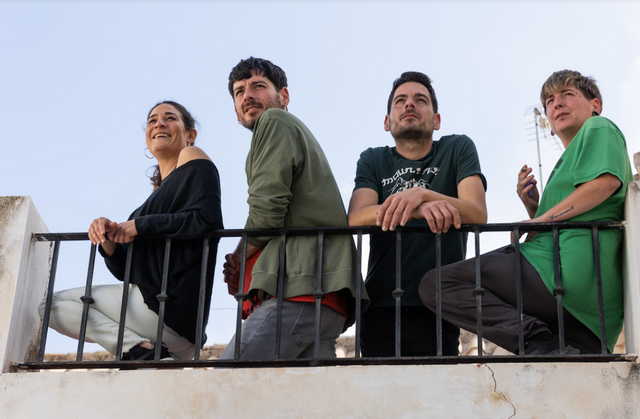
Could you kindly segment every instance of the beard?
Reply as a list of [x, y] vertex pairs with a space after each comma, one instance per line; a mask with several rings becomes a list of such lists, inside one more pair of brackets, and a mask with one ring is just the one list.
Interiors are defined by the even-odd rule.
[[433, 131], [428, 129], [426, 126], [422, 125], [414, 124], [407, 126], [397, 126], [400, 125], [396, 122], [392, 126], [390, 131], [395, 141], [398, 141], [408, 143], [422, 143], [427, 141], [432, 137]]
[[[280, 99], [279, 94], [275, 99], [264, 103], [266, 109], [258, 115], [254, 117], [248, 118], [243, 118], [239, 121], [242, 126], [252, 131], [253, 131], [256, 122], [259, 117], [267, 110], [273, 108], [277, 108], [282, 109], [282, 103]], [[263, 104], [258, 102], [251, 102], [245, 105], [250, 106], [254, 104]]]

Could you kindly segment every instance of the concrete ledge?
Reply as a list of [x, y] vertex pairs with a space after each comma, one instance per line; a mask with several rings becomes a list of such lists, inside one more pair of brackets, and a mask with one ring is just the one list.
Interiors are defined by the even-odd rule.
[[625, 335], [627, 353], [639, 355], [638, 339], [640, 339], [640, 304], [638, 304], [640, 297], [640, 248], [640, 230], [636, 227], [640, 225], [640, 182], [636, 181], [628, 184], [627, 195], [625, 203], [625, 219], [627, 223], [627, 227], [625, 230], [625, 239], [623, 259]]
[[19, 197], [0, 197], [0, 352], [1, 372], [10, 372], [12, 363], [31, 360], [35, 361], [39, 345], [39, 334], [41, 324], [37, 311], [38, 304], [44, 295], [50, 268], [51, 245], [47, 243], [37, 243], [32, 240], [32, 233], [49, 232], [28, 195]]
[[640, 367], [632, 362], [620, 363], [595, 363], [479, 364], [443, 366], [367, 366], [265, 369], [235, 369], [128, 371], [48, 372], [0, 375], [0, 410], [5, 418], [64, 418], [85, 416], [95, 418], [133, 417], [198, 418], [206, 417], [231, 418], [254, 416], [273, 418], [399, 418], [538, 418], [542, 419], [633, 418], [640, 416]]

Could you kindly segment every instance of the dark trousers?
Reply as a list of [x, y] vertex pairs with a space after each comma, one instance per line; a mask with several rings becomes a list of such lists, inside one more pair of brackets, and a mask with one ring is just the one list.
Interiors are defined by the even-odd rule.
[[[512, 246], [507, 246], [480, 256], [481, 274], [481, 285], [485, 290], [482, 300], [482, 334], [484, 338], [514, 353], [518, 353], [518, 316], [516, 295], [515, 250]], [[442, 297], [442, 317], [451, 323], [470, 332], [477, 333], [476, 298], [473, 293], [475, 286], [475, 258], [442, 267], [441, 283]], [[522, 273], [523, 331], [525, 340], [538, 333], [543, 332], [558, 334], [558, 320], [556, 299], [549, 291], [535, 269], [521, 254], [520, 259]], [[570, 345], [584, 353], [600, 353], [600, 339], [563, 307], [565, 338], [565, 345]], [[427, 272], [420, 285], [419, 294], [424, 304], [432, 310], [436, 311], [436, 269]]]
[[[401, 356], [437, 356], [436, 330], [436, 318], [434, 313], [425, 307], [402, 307], [401, 312]], [[363, 357], [395, 357], [395, 307], [378, 307], [366, 311], [361, 318], [361, 349]], [[458, 355], [459, 337], [460, 329], [443, 320], [443, 355]]]

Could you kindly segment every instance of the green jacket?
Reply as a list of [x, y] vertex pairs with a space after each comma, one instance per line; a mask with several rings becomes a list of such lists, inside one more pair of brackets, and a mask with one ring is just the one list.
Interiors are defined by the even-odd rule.
[[[246, 224], [247, 229], [265, 229], [298, 227], [347, 226], [347, 219], [340, 193], [327, 160], [318, 142], [306, 126], [292, 114], [280, 109], [269, 109], [260, 116], [254, 127], [250, 151], [246, 163], [246, 171], [249, 190], [249, 214]], [[347, 327], [355, 321], [355, 309], [356, 281], [361, 281], [360, 274], [356, 275], [356, 254], [352, 236], [328, 236], [324, 237], [323, 273], [322, 284], [323, 292], [328, 293], [345, 289], [349, 290]], [[287, 239], [284, 290], [284, 299], [315, 293], [317, 270], [317, 236], [294, 236]], [[280, 237], [250, 237], [249, 244], [264, 248], [253, 269], [250, 294], [257, 292], [260, 300], [276, 295], [279, 264]], [[366, 310], [369, 302], [364, 285], [362, 283], [362, 311]]]

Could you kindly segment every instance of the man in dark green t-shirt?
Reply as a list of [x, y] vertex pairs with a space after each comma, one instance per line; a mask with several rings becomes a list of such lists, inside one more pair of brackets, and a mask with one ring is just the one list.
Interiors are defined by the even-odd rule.
[[[451, 226], [459, 228], [462, 223], [485, 223], [487, 219], [485, 199], [486, 181], [481, 172], [475, 145], [466, 135], [450, 135], [433, 142], [433, 131], [439, 129], [441, 120], [434, 91], [428, 76], [417, 72], [405, 72], [394, 83], [388, 102], [385, 129], [393, 136], [396, 147], [369, 148], [362, 153], [357, 166], [356, 183], [349, 207], [349, 225], [379, 225], [385, 231], [394, 229], [398, 226], [428, 225], [433, 233], [402, 233], [401, 287], [403, 291], [401, 302], [401, 356], [425, 356], [436, 355], [436, 330], [435, 315], [423, 305], [418, 294], [418, 286], [423, 275], [435, 266], [435, 233], [442, 233], [442, 264], [448, 264], [465, 259], [466, 233], [448, 232]], [[366, 286], [371, 302], [369, 310], [362, 315], [361, 344], [363, 357], [395, 356], [395, 300], [392, 294], [396, 288], [396, 234], [372, 234], [370, 238], [370, 255]], [[443, 322], [443, 355], [458, 355], [459, 328]]]

